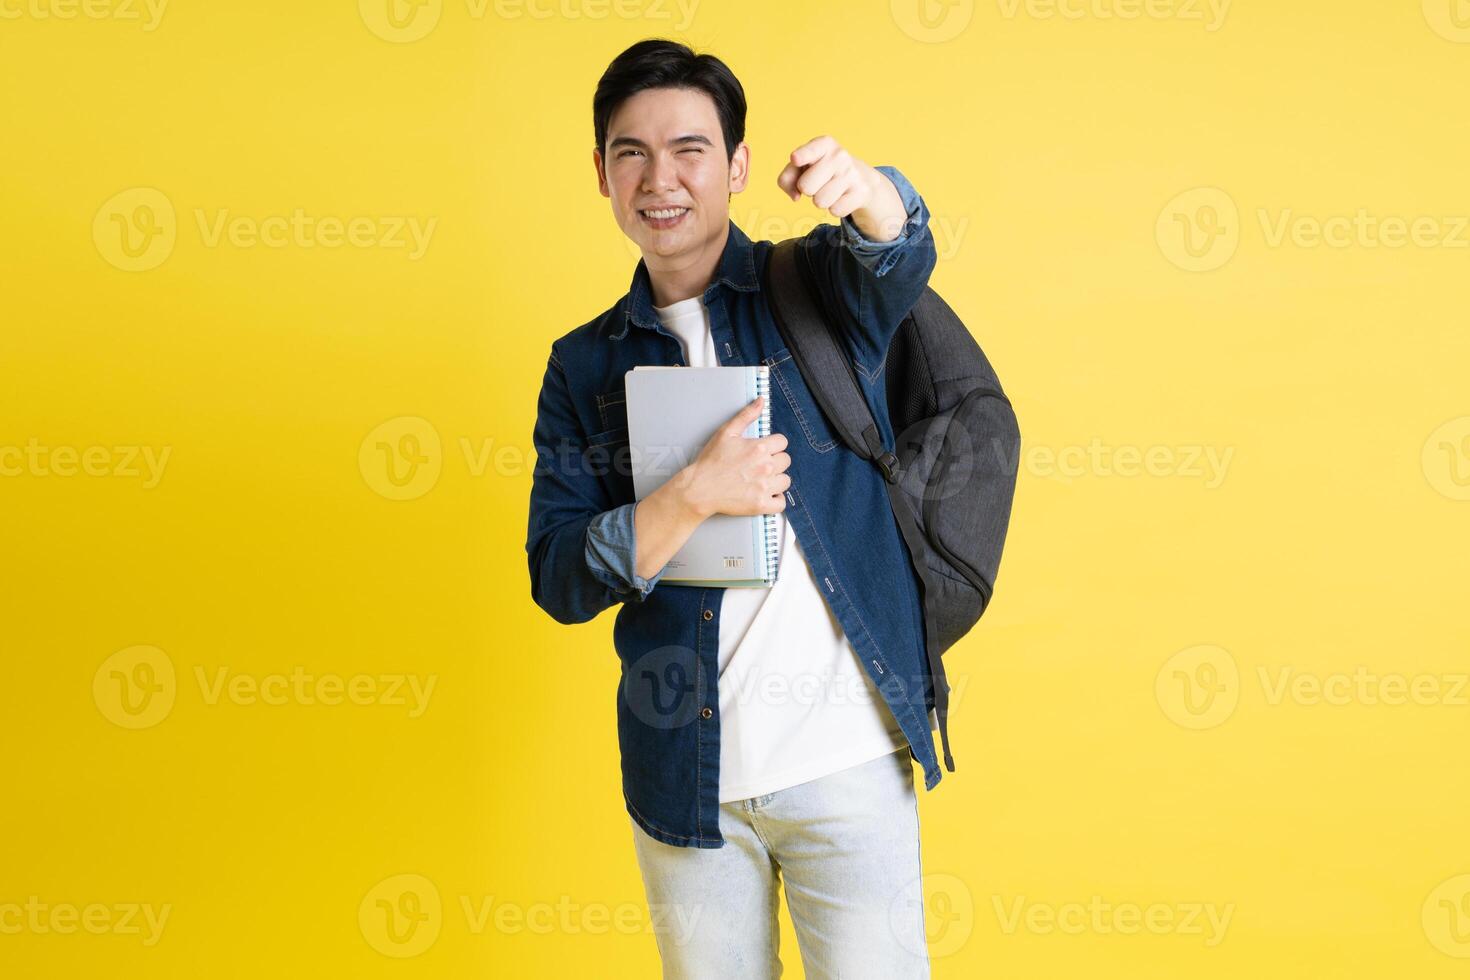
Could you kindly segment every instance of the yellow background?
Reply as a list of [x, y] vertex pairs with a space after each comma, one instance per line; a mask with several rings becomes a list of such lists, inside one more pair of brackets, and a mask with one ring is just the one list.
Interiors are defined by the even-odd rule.
[[[6, 0], [0, 26], [0, 446], [168, 448], [167, 466], [152, 487], [114, 455], [110, 475], [62, 475], [30, 463], [0, 478], [3, 784], [0, 903], [170, 907], [162, 935], [0, 932], [0, 974], [17, 977], [654, 976], [658, 966], [619, 788], [610, 612], [582, 628], [561, 628], [531, 603], [523, 549], [535, 400], [549, 343], [621, 296], [636, 262], [593, 178], [591, 93], [609, 59], [640, 36], [672, 35], [724, 57], [746, 86], [754, 177], [732, 214], [756, 238], [800, 234], [818, 214], [773, 186], [787, 152], [827, 132], [869, 163], [897, 165], [927, 199], [942, 254], [931, 283], [967, 318], [1013, 396], [1025, 441], [1014, 518], [993, 608], [949, 655], [957, 771], [920, 799], [936, 977], [1453, 977], [1470, 968], [1467, 726], [1465, 589], [1470, 501], [1467, 280], [1466, 181], [1470, 19], [1445, 3], [1238, 2], [1214, 25], [1205, 4], [1154, 4], [1132, 20], [1126, 0], [1081, 0], [1050, 18], [1044, 5], [859, 3], [764, 4], [701, 0], [687, 25], [672, 2], [405, 5], [400, 41], [374, 4], [172, 0], [157, 23], [66, 13], [65, 0]], [[435, 220], [428, 248], [235, 244], [200, 231], [223, 212], [256, 221], [297, 211], [311, 217]], [[1179, 930], [1005, 928], [999, 909], [1093, 902], [1234, 907], [1221, 941]], [[207, 696], [219, 671], [257, 681], [298, 668], [314, 676], [434, 678], [428, 708]], [[1362, 211], [1376, 219], [1433, 217], [1442, 243], [1377, 248], [1362, 234], [1338, 248], [1271, 234], [1283, 215], [1323, 220]], [[114, 215], [146, 221], [123, 192], [152, 187], [174, 210], [172, 250], [153, 269], [124, 271]], [[1354, 688], [1340, 705], [1275, 690], [1280, 676], [1326, 680], [1359, 670], [1441, 685], [1428, 703], [1386, 704]], [[377, 899], [407, 879], [425, 900], [413, 957], [372, 932]], [[132, 729], [109, 691], [153, 664], [163, 717]], [[1087, 447], [1170, 447], [1173, 464], [1131, 477], [1081, 458]], [[415, 434], [429, 487], [396, 488], [373, 459]], [[1221, 230], [1220, 252], [1192, 259], [1168, 229]], [[1231, 455], [1214, 486], [1186, 463], [1189, 446]], [[795, 940], [782, 912], [787, 975], [801, 975]]]

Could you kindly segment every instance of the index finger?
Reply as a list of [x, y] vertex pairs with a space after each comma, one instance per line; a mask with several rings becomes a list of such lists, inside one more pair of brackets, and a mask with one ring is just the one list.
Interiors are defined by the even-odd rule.
[[837, 141], [829, 135], [822, 135], [808, 141], [795, 149], [790, 156], [790, 161], [798, 167], [806, 167], [820, 159], [830, 151]]

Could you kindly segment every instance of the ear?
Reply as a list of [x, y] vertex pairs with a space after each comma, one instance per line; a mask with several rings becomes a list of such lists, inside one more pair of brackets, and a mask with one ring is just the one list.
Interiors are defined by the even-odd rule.
[[602, 155], [600, 150], [594, 149], [593, 154], [593, 160], [598, 176], [599, 189], [602, 196], [611, 198], [604, 170]]
[[737, 145], [730, 163], [730, 173], [729, 192], [734, 193], [742, 192], [749, 180], [750, 150], [747, 143], [743, 141]]

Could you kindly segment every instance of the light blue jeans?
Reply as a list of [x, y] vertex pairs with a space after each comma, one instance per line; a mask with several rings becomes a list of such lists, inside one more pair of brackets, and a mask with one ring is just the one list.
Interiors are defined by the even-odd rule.
[[930, 976], [925, 937], [917, 799], [908, 747], [865, 763], [766, 795], [721, 804], [719, 820], [726, 844], [719, 848], [676, 847], [654, 839], [629, 819], [666, 980], [705, 980], [709, 978], [779, 978], [778, 882], [783, 882], [807, 978], [903, 980]]

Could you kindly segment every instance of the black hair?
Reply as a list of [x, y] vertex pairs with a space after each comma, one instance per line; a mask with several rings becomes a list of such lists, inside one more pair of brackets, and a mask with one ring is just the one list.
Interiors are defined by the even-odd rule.
[[685, 88], [703, 91], [713, 100], [722, 128], [728, 160], [732, 160], [735, 148], [745, 137], [746, 100], [740, 82], [724, 62], [711, 54], [697, 54], [683, 43], [661, 38], [649, 38], [633, 44], [611, 62], [599, 81], [593, 100], [594, 125], [597, 150], [605, 152], [610, 119], [620, 104], [641, 91], [658, 88]]

